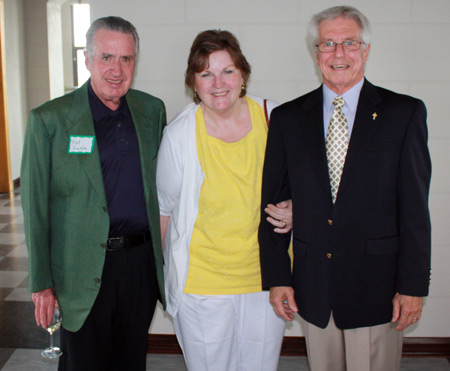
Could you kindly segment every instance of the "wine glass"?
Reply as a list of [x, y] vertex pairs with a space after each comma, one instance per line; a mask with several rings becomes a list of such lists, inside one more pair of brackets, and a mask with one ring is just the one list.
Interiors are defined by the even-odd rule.
[[58, 347], [54, 346], [54, 342], [53, 333], [59, 329], [62, 320], [59, 309], [55, 306], [52, 321], [46, 329], [49, 333], [50, 337], [50, 344], [48, 348], [44, 349], [41, 353], [42, 356], [46, 358], [56, 358], [62, 355], [62, 350]]

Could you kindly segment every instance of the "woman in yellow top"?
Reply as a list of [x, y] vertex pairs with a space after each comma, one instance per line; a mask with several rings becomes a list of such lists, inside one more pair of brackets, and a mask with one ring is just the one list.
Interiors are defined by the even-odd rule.
[[[167, 310], [173, 316], [176, 333], [184, 355], [189, 371], [276, 370], [285, 326], [284, 320], [276, 316], [269, 302], [268, 292], [262, 291], [257, 233], [260, 219], [261, 181], [268, 126], [263, 99], [245, 94], [251, 69], [235, 37], [227, 31], [210, 30], [199, 33], [191, 48], [186, 75], [186, 85], [194, 92], [194, 102], [187, 107], [166, 127], [158, 156], [157, 184], [160, 207], [162, 235], [165, 242], [164, 252]], [[267, 206], [268, 219], [281, 234], [289, 232], [292, 222], [290, 202]], [[269, 112], [276, 104], [268, 101], [266, 107]]]

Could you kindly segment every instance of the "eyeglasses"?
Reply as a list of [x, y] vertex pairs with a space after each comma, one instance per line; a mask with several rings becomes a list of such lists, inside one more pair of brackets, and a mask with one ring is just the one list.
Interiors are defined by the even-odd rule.
[[333, 41], [328, 41], [320, 43], [315, 45], [318, 50], [323, 53], [328, 53], [335, 52], [337, 48], [338, 45], [342, 45], [343, 50], [347, 52], [349, 52], [356, 51], [360, 49], [361, 44], [366, 44], [362, 41], [348, 40], [341, 43], [337, 43]]

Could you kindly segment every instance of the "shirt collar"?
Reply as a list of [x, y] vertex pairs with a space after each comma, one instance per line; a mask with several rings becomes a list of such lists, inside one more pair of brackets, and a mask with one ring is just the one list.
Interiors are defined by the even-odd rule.
[[126, 100], [126, 95], [121, 98], [119, 107], [114, 111], [108, 108], [98, 97], [93, 90], [91, 86], [91, 82], [89, 79], [88, 90], [88, 95], [92, 116], [95, 121], [99, 121], [118, 113], [131, 117]]
[[[345, 102], [345, 104], [352, 113], [355, 113], [357, 108], [358, 103], [361, 90], [364, 83], [364, 78], [363, 78], [350, 89], [343, 94], [342, 96]], [[323, 99], [324, 107], [328, 110], [332, 112], [334, 108], [332, 102], [338, 95], [327, 86], [323, 83]]]

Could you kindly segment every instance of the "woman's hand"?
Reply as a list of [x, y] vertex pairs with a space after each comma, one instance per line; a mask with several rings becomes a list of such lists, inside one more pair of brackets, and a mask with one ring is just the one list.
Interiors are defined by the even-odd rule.
[[269, 204], [264, 210], [269, 216], [265, 219], [275, 227], [277, 227], [273, 230], [277, 233], [287, 233], [291, 231], [293, 225], [292, 222], [292, 200], [288, 200], [275, 204], [277, 205]]

